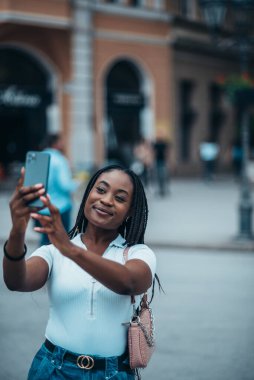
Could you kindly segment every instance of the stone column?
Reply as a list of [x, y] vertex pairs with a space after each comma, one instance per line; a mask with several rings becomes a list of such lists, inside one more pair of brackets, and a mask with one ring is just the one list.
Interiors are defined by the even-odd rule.
[[91, 168], [94, 163], [94, 142], [93, 119], [93, 32], [92, 15], [91, 2], [83, 0], [73, 0], [73, 16], [72, 45], [72, 62], [73, 78], [71, 88], [72, 97], [71, 126], [71, 158], [74, 169], [80, 171]]

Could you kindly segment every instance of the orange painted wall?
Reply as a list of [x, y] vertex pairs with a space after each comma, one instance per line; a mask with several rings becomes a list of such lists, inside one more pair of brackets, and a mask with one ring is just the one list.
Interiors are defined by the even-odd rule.
[[148, 35], [153, 36], [166, 36], [168, 33], [168, 23], [165, 22], [132, 18], [128, 17], [103, 14], [97, 13], [94, 18], [94, 25], [95, 29], [100, 30], [114, 30], [118, 32], [127, 32], [131, 34], [136, 33]]
[[58, 17], [64, 17], [69, 18], [70, 14], [69, 0], [61, 0], [63, 1], [55, 0], [42, 0], [44, 1], [36, 0], [0, 0], [0, 11], [6, 11], [21, 12], [23, 13], [43, 15], [43, 14]]

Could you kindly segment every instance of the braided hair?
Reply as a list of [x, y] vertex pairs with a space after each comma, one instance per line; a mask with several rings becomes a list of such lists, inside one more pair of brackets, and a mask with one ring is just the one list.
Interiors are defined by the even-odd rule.
[[110, 165], [99, 170], [91, 177], [84, 194], [78, 213], [74, 227], [69, 231], [69, 237], [72, 238], [78, 234], [85, 232], [88, 222], [87, 218], [84, 214], [84, 207], [91, 190], [98, 178], [103, 173], [118, 170], [127, 174], [131, 180], [133, 187], [133, 197], [131, 207], [135, 212], [128, 217], [120, 226], [118, 230], [126, 241], [127, 246], [144, 243], [144, 236], [146, 228], [148, 216], [148, 207], [145, 192], [140, 178], [131, 170], [118, 165]]

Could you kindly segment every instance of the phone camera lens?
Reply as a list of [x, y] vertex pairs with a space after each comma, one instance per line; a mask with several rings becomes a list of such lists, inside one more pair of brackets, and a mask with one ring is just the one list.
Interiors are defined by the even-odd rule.
[[27, 157], [27, 162], [30, 163], [34, 161], [35, 161], [36, 157], [35, 153], [29, 153]]

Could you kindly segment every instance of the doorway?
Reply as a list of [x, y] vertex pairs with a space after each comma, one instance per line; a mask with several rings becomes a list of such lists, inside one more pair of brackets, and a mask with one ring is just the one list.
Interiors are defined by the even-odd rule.
[[139, 70], [132, 62], [125, 60], [121, 60], [116, 62], [109, 72], [106, 79], [106, 101], [107, 119], [106, 142], [106, 155], [108, 161], [119, 163], [125, 166], [129, 167], [133, 160], [133, 147], [142, 139], [141, 116], [141, 112], [145, 105], [145, 99], [142, 90], [141, 76]]

